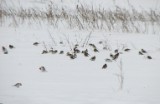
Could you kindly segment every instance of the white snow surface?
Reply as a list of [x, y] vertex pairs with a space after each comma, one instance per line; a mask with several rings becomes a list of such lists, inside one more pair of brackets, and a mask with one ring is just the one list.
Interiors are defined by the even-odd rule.
[[57, 3], [59, 7], [67, 8], [71, 8], [71, 9], [75, 8], [77, 4], [82, 4], [90, 7], [94, 6], [94, 8], [97, 8], [102, 7], [106, 9], [113, 9], [113, 8], [115, 5], [123, 8], [132, 8], [129, 6], [133, 6], [137, 9], [140, 10], [144, 9], [142, 10], [148, 10], [152, 9], [155, 10], [159, 10], [160, 8], [160, 1], [158, 0], [1, 0], [2, 4], [3, 2], [4, 7], [13, 7], [11, 8], [18, 7], [29, 8], [33, 7], [44, 9], [47, 4], [48, 6], [48, 3], [53, 2], [57, 7]]
[[[5, 46], [9, 53], [4, 55], [2, 50], [0, 50], [0, 104], [160, 104], [160, 35], [147, 34], [112, 33], [109, 33], [105, 31], [99, 30], [92, 31], [71, 29], [55, 29], [51, 27], [41, 27], [23, 26], [15, 27], [0, 26], [0, 47]], [[90, 56], [85, 58], [82, 54], [78, 54], [76, 59], [73, 60], [66, 56], [66, 53], [77, 43], [81, 46], [77, 47], [81, 50], [88, 49]], [[93, 52], [92, 48], [89, 46], [82, 47], [85, 39], [91, 31], [90, 43], [94, 43], [97, 47], [99, 51], [98, 53]], [[114, 53], [115, 48], [122, 52], [117, 60], [110, 63], [105, 61], [106, 58], [110, 58], [110, 53]], [[44, 49], [44, 42], [47, 49], [53, 48], [59, 51], [64, 49], [64, 54], [60, 55], [59, 53], [55, 54], [47, 53], [49, 54], [41, 54]], [[146, 8], [151, 8], [150, 2], [155, 5], [158, 0], [135, 0], [135, 1], [146, 3]], [[74, 2], [79, 2], [72, 0], [62, 0], [63, 5], [70, 5]], [[34, 3], [31, 4], [27, 0], [14, 0], [19, 2], [23, 6], [27, 2], [31, 7]], [[80, 0], [78, 1], [88, 3], [90, 2], [94, 3], [99, 0]], [[144, 49], [148, 52], [144, 55], [139, 55], [138, 53], [141, 49]], [[46, 67], [46, 72], [41, 72], [38, 68], [42, 66]], [[15, 49], [8, 49], [9, 44], [15, 45]], [[97, 60], [90, 62], [90, 58], [95, 55]], [[103, 50], [103, 46], [105, 42], [109, 50]], [[123, 83], [121, 89], [120, 76], [123, 75]], [[127, 48], [132, 49], [128, 52], [124, 52], [122, 48]], [[22, 83], [22, 85], [18, 88], [13, 85], [17, 83]], [[102, 69], [102, 67], [106, 62], [108, 66], [106, 69]], [[56, 44], [55, 45], [49, 34], [50, 32]], [[34, 42], [40, 42], [38, 46], [33, 45]], [[108, 3], [107, 1], [103, 0], [98, 3], [104, 5], [100, 2]], [[122, 62], [122, 71], [120, 71], [120, 62]], [[148, 55], [152, 57], [151, 61], [147, 58]], [[58, 43], [63, 40], [63, 45]], [[47, 2], [47, 0], [41, 0], [41, 2]], [[103, 44], [99, 44], [99, 41], [103, 41]], [[71, 42], [69, 46], [67, 39]], [[8, 0], [5, 1], [9, 5]], [[129, 1], [134, 3], [134, 0]], [[114, 1], [118, 4], [117, 0]], [[36, 2], [35, 5], [39, 5]]]

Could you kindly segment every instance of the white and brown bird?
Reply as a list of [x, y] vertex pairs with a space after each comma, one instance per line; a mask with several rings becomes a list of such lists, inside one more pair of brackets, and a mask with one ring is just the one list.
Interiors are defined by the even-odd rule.
[[118, 53], [113, 56], [113, 60], [114, 60], [118, 59], [119, 55], [119, 53]]

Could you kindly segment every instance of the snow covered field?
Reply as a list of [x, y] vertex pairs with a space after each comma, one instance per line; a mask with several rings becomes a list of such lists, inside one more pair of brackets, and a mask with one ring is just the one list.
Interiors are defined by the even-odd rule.
[[[1, 21], [0, 32], [0, 48], [1, 46], [0, 55], [0, 104], [159, 104], [160, 102], [160, 47], [160, 34], [157, 30], [153, 35], [152, 32], [136, 33], [132, 33], [109, 31], [101, 29], [92, 29], [66, 28], [63, 24], [59, 24], [60, 28], [55, 28], [50, 24], [46, 25], [45, 23], [40, 25], [38, 22], [32, 24], [28, 23], [21, 23], [16, 26], [11, 19], [6, 17], [2, 23]], [[111, 8], [115, 5], [122, 7], [129, 8], [128, 2], [133, 5], [138, 10], [142, 9], [146, 10], [153, 9], [156, 11], [160, 11], [160, 2], [157, 0], [128, 0], [130, 1], [121, 0], [121, 2], [117, 0], [100, 0], [102, 1], [94, 0], [52, 0], [57, 6], [67, 8], [70, 10], [75, 9], [77, 3], [80, 3], [97, 7], [100, 5], [106, 9]], [[25, 8], [40, 8], [51, 1], [47, 0], [1, 0], [1, 7], [9, 8], [9, 7], [18, 8], [21, 6]], [[80, 50], [80, 53], [74, 53], [74, 48]], [[23, 84], [18, 87], [14, 85], [18, 83]], [[49, 52], [45, 54], [41, 54], [44, 50]], [[5, 54], [5, 50], [1, 47], [3, 47], [7, 50], [8, 54]], [[85, 56], [85, 53], [89, 53], [89, 57]], [[8, 46], [13, 44], [14, 48], [10, 47]], [[98, 49], [98, 52], [94, 52], [94, 49]], [[35, 46], [34, 42], [40, 43]], [[90, 59], [95, 56], [95, 60]], [[67, 56], [68, 51], [71, 55]], [[117, 57], [113, 56], [117, 54], [119, 55]], [[87, 48], [88, 52], [84, 52], [81, 51], [86, 51]], [[108, 67], [104, 67], [105, 63]], [[60, 51], [65, 52], [60, 54]], [[42, 69], [44, 65], [45, 70]]]

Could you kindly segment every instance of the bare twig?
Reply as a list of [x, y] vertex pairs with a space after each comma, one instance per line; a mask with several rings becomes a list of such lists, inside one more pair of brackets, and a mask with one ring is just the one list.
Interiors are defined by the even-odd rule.
[[87, 46], [89, 41], [91, 37], [92, 31], [88, 34], [90, 35], [87, 35], [83, 43], [83, 47]]
[[46, 51], [47, 51], [47, 48], [45, 42], [43, 42], [43, 45]]
[[53, 37], [49, 31], [47, 32], [49, 33], [51, 40], [52, 38], [52, 42], [53, 42], [55, 46], [57, 45]]

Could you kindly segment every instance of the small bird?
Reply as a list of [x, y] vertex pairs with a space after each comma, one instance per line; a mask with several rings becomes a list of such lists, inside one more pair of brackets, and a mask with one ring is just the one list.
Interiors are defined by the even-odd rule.
[[8, 54], [8, 51], [7, 50], [3, 45], [2, 49], [4, 54]]
[[147, 53], [147, 51], [143, 49], [141, 49], [142, 54], [143, 53]]
[[114, 56], [111, 52], [110, 56], [113, 60]]
[[123, 51], [129, 52], [128, 51], [132, 50], [127, 48]]
[[103, 50], [107, 50], [108, 49], [105, 45], [103, 48]]
[[147, 56], [148, 59], [152, 59], [152, 57], [151, 56]]
[[38, 69], [41, 70], [42, 72], [46, 72], [46, 70], [44, 66], [42, 66]]
[[78, 47], [80, 45], [76, 44], [75, 43], [75, 47]]
[[70, 58], [73, 59], [77, 58], [77, 55], [76, 54], [72, 54], [71, 53]]
[[62, 40], [61, 42], [60, 40], [59, 44], [63, 44]]
[[40, 44], [38, 42], [34, 42], [33, 45], [38, 46]]
[[77, 47], [74, 47], [73, 51], [74, 49], [74, 53], [80, 53], [80, 50], [77, 49]]
[[102, 69], [106, 69], [107, 68], [107, 64], [104, 64], [102, 67]]
[[49, 52], [47, 50], [43, 50], [42, 53], [43, 54], [47, 54]]
[[140, 51], [139, 50], [139, 55], [143, 55], [144, 54]]
[[48, 51], [53, 54], [54, 54], [58, 52], [59, 51], [55, 50], [52, 49]]
[[90, 43], [89, 46], [92, 46], [90, 47], [96, 48], [96, 46], [94, 44]]
[[89, 53], [88, 52], [84, 52], [84, 56], [87, 57], [89, 56]]
[[99, 44], [102, 44], [104, 42], [100, 41], [99, 40]]
[[9, 45], [10, 50], [11, 49], [16, 48], [12, 45]]
[[20, 83], [16, 83], [14, 86], [18, 88], [23, 85]]
[[88, 49], [87, 49], [83, 51], [81, 52], [83, 53], [88, 53]]
[[107, 58], [107, 59], [104, 60], [107, 62], [112, 62], [112, 60]]
[[72, 54], [69, 52], [66, 53], [67, 56], [71, 56]]
[[73, 51], [76, 53], [80, 53], [80, 50], [77, 49]]
[[64, 54], [64, 51], [60, 51], [59, 54]]
[[115, 49], [114, 52], [117, 53], [118, 53], [118, 49]]
[[119, 57], [119, 53], [118, 53], [114, 55], [113, 60], [115, 60]]
[[96, 57], [97, 56], [93, 56], [93, 58], [92, 56], [90, 60], [92, 61], [95, 61]]
[[88, 57], [89, 56], [88, 49], [85, 50], [81, 52], [84, 54], [84, 56]]
[[95, 49], [94, 47], [94, 52], [99, 52], [96, 47]]

